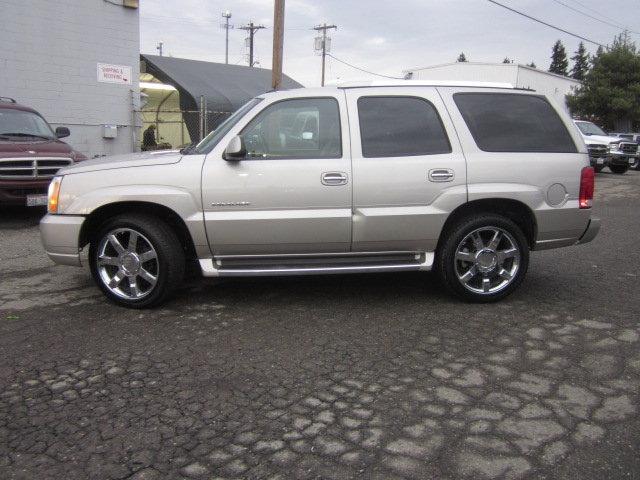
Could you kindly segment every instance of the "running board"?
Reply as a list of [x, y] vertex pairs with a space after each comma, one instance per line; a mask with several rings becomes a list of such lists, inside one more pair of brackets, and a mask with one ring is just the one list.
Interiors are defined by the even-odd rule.
[[210, 259], [199, 259], [202, 275], [206, 277], [239, 277], [264, 276], [309, 275], [385, 272], [406, 271], [431, 271], [434, 260], [434, 252], [394, 252], [372, 253], [364, 252], [362, 253], [299, 255], [285, 255], [263, 256], [250, 255], [244, 256], [221, 256]]

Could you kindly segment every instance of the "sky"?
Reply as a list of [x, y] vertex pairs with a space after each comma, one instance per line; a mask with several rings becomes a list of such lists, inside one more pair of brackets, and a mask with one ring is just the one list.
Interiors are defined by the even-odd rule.
[[[523, 64], [533, 62], [540, 68], [548, 69], [552, 44], [560, 38], [571, 57], [578, 47], [579, 39], [534, 22], [484, 0], [286, 0], [283, 72], [309, 88], [320, 85], [321, 58], [314, 50], [314, 39], [318, 34], [312, 27], [323, 23], [334, 24], [339, 28], [330, 31], [332, 56], [356, 66], [381, 75], [401, 77], [406, 70], [455, 61], [462, 51], [471, 62], [501, 62], [506, 57]], [[163, 55], [216, 62], [225, 62], [225, 34], [221, 12], [228, 10], [232, 15], [230, 21], [236, 28], [251, 21], [268, 27], [255, 33], [255, 53], [260, 68], [271, 68], [273, 24], [273, 0], [142, 0], [140, 9], [141, 53], [157, 54], [156, 44], [163, 41]], [[631, 31], [631, 38], [640, 45], [640, 11], [639, 0], [497, 0], [503, 4], [571, 32], [606, 45], [626, 26]], [[328, 56], [326, 75], [326, 83], [379, 78], [354, 69]], [[247, 65], [246, 32], [235, 28], [229, 31], [229, 63]], [[585, 42], [588, 51], [594, 53], [598, 46]]]

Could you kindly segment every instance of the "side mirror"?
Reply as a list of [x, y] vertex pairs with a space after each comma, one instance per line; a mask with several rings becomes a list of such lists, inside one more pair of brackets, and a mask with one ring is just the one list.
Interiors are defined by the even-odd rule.
[[56, 128], [55, 133], [56, 138], [64, 138], [70, 136], [70, 132], [69, 128], [60, 126]]
[[234, 136], [230, 141], [223, 154], [223, 158], [228, 161], [237, 161], [245, 158], [247, 153], [243, 138], [240, 136]]

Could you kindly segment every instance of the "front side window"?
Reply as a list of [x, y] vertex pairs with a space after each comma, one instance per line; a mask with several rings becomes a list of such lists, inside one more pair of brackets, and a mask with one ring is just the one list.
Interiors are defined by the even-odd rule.
[[336, 100], [332, 98], [309, 98], [307, 99], [294, 99], [277, 102], [267, 107], [254, 118], [244, 129], [242, 133], [247, 152], [247, 159], [287, 159], [341, 158], [342, 154], [339, 108]]
[[363, 157], [367, 158], [378, 157], [393, 157], [443, 154], [451, 152], [451, 147], [443, 125], [435, 106], [426, 100], [418, 97], [410, 97], [393, 96], [389, 97], [359, 97], [358, 102], [358, 111]]
[[481, 150], [488, 152], [534, 152], [557, 153], [576, 153], [577, 149], [566, 127], [557, 113], [545, 98], [539, 96], [507, 93], [459, 93], [454, 95], [454, 99], [476, 143]]
[[247, 113], [259, 103], [263, 100], [260, 98], [253, 98], [241, 107], [215, 129], [211, 132], [199, 143], [195, 147], [191, 153], [198, 154], [208, 154], [222, 139], [244, 116]]

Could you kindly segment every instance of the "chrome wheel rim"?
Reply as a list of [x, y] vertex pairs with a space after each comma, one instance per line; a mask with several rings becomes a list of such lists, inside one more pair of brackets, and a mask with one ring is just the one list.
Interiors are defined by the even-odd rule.
[[96, 259], [99, 276], [105, 287], [116, 296], [128, 300], [139, 300], [149, 295], [156, 287], [159, 271], [159, 263], [157, 253], [150, 241], [141, 233], [129, 228], [118, 228], [109, 232], [103, 237], [98, 246]]
[[514, 238], [506, 231], [497, 227], [490, 226], [477, 229], [465, 236], [456, 249], [455, 260], [455, 273], [461, 284], [468, 290], [474, 293], [484, 295], [494, 294], [502, 290], [512, 283], [520, 269], [520, 251]]

